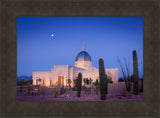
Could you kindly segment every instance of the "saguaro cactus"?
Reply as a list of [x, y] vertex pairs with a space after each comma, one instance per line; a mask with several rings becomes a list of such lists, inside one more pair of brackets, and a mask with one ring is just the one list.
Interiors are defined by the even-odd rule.
[[82, 74], [80, 73], [78, 74], [77, 87], [77, 97], [80, 97], [82, 86]]
[[143, 78], [141, 82], [141, 87], [140, 92], [143, 92]]
[[133, 83], [134, 81], [133, 86], [133, 90], [135, 95], [138, 95], [138, 68], [137, 55], [136, 50], [134, 50], [133, 53]]
[[107, 74], [105, 74], [105, 80], [106, 88], [106, 92], [105, 92], [107, 95], [108, 91], [108, 81]]
[[101, 100], [105, 100], [106, 98], [106, 92], [107, 94], [106, 90], [106, 86], [107, 88], [106, 84], [105, 75], [104, 63], [102, 58], [100, 58], [99, 61], [99, 72], [100, 84], [100, 88]]

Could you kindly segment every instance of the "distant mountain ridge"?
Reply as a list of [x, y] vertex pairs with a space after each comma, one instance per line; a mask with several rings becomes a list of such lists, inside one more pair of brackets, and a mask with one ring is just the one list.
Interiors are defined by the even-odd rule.
[[31, 76], [21, 75], [23, 76], [18, 76], [17, 78], [17, 82], [20, 82], [22, 78], [26, 80], [27, 80], [27, 82], [32, 80], [32, 76]]

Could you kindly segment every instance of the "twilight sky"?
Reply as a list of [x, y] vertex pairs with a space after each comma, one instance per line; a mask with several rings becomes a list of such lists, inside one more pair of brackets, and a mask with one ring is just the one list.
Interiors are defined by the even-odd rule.
[[[118, 55], [123, 65], [124, 63], [124, 57], [128, 61], [130, 74], [131, 76], [133, 72], [132, 50], [136, 50], [137, 52], [139, 68], [139, 77], [143, 77], [143, 17], [17, 17], [17, 76], [26, 75], [31, 76], [33, 71], [51, 71], [54, 65], [66, 65], [66, 64], [74, 66], [75, 59], [77, 54], [82, 50], [82, 45], [85, 41], [85, 50], [90, 54], [92, 61], [92, 66], [98, 68], [98, 62], [99, 58], [103, 58], [105, 66], [105, 68], [119, 68], [119, 77], [123, 77], [117, 58]], [[50, 36], [54, 33], [54, 37]]]

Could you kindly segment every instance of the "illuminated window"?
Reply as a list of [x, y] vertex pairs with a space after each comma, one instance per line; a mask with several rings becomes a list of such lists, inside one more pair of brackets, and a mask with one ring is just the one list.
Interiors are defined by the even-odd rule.
[[50, 86], [52, 86], [52, 80], [50, 80]]
[[58, 84], [60, 85], [64, 85], [64, 76], [59, 76], [58, 79]]
[[36, 79], [36, 85], [38, 85], [38, 79]]
[[45, 85], [45, 80], [43, 80], [43, 85]]

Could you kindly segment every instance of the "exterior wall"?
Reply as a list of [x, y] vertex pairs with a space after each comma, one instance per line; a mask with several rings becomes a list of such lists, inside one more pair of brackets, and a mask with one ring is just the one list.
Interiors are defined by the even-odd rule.
[[[121, 94], [122, 92], [122, 91], [126, 90], [125, 83], [126, 82], [119, 82], [112, 84], [108, 84], [108, 94]], [[142, 80], [138, 81], [138, 90], [139, 92], [142, 86], [142, 81], [140, 81]], [[133, 94], [133, 83], [131, 83], [131, 91]]]
[[[99, 69], [97, 69], [94, 67], [93, 67], [89, 69], [78, 68], [73, 66], [65, 65], [55, 65], [57, 66], [53, 66], [55, 67], [50, 70], [52, 71], [46, 72], [33, 72], [33, 84], [36, 85], [36, 79], [37, 79], [41, 78], [42, 80], [40, 83], [42, 85], [43, 85], [43, 79], [44, 81], [45, 79], [45, 84], [46, 86], [50, 86], [51, 84], [54, 85], [58, 82], [58, 78], [59, 76], [63, 76], [64, 78], [64, 87], [66, 84], [66, 79], [71, 79], [72, 83], [71, 84], [72, 87], [74, 84], [73, 79], [75, 79], [78, 75], [79, 72], [83, 73], [82, 74], [82, 78], [92, 78], [93, 82], [95, 82], [97, 78], [99, 81]], [[119, 82], [118, 81], [118, 68], [114, 68], [116, 69], [105, 69], [105, 71], [108, 77], [112, 77], [113, 83]], [[82, 83], [83, 85], [83, 80]]]
[[105, 69], [105, 74], [106, 72], [107, 76], [112, 78], [113, 83], [119, 82], [118, 81], [118, 68], [114, 68], [116, 69]]
[[87, 70], [83, 71], [82, 76], [83, 74], [83, 78], [87, 78], [90, 79], [90, 77], [93, 81], [94, 82], [95, 82], [97, 78], [99, 81], [99, 70], [97, 69], [95, 70]]
[[33, 74], [33, 85], [36, 85], [36, 79], [40, 79], [39, 78], [41, 79], [40, 85], [44, 85], [43, 82], [44, 79], [45, 81], [45, 86], [55, 85], [58, 81], [58, 77], [60, 76], [64, 76], [64, 85], [66, 85], [66, 79], [70, 78], [69, 77], [69, 66], [67, 65], [59, 65], [57, 66], [53, 66], [55, 67], [50, 70], [52, 71], [46, 72], [35, 72], [31, 73]]
[[[78, 75], [79, 72], [82, 73], [82, 79], [83, 77], [83, 71], [86, 69], [74, 67], [73, 70], [73, 79], [74, 79], [79, 76]], [[72, 85], [74, 85], [73, 83]], [[83, 82], [83, 81], [82, 80], [82, 82]]]
[[58, 77], [60, 76], [64, 76], [64, 85], [66, 85], [66, 79], [70, 78], [69, 77], [69, 65], [58, 65], [54, 66], [54, 70], [53, 68], [54, 73], [53, 77], [54, 83], [58, 82]]
[[33, 85], [36, 85], [36, 79], [39, 79], [40, 77], [41, 81], [39, 84], [43, 85], [43, 80], [45, 80], [45, 85], [48, 86], [50, 85], [51, 76], [51, 72], [49, 71], [45, 72], [34, 72], [32, 73], [33, 75], [32, 74], [33, 78]]
[[75, 67], [84, 68], [92, 68], [92, 62], [90, 61], [76, 61], [75, 63]]
[[[78, 73], [81, 72], [82, 74], [82, 78], [91, 78], [93, 81], [94, 82], [98, 79], [99, 81], [99, 69], [98, 69], [92, 68], [94, 69], [88, 69], [82, 70], [76, 69], [76, 73], [75, 73], [77, 77], [78, 75]], [[118, 68], [114, 68], [116, 69], [105, 69], [105, 74], [106, 72], [107, 76], [112, 78], [113, 83], [119, 82], [118, 81]]]

